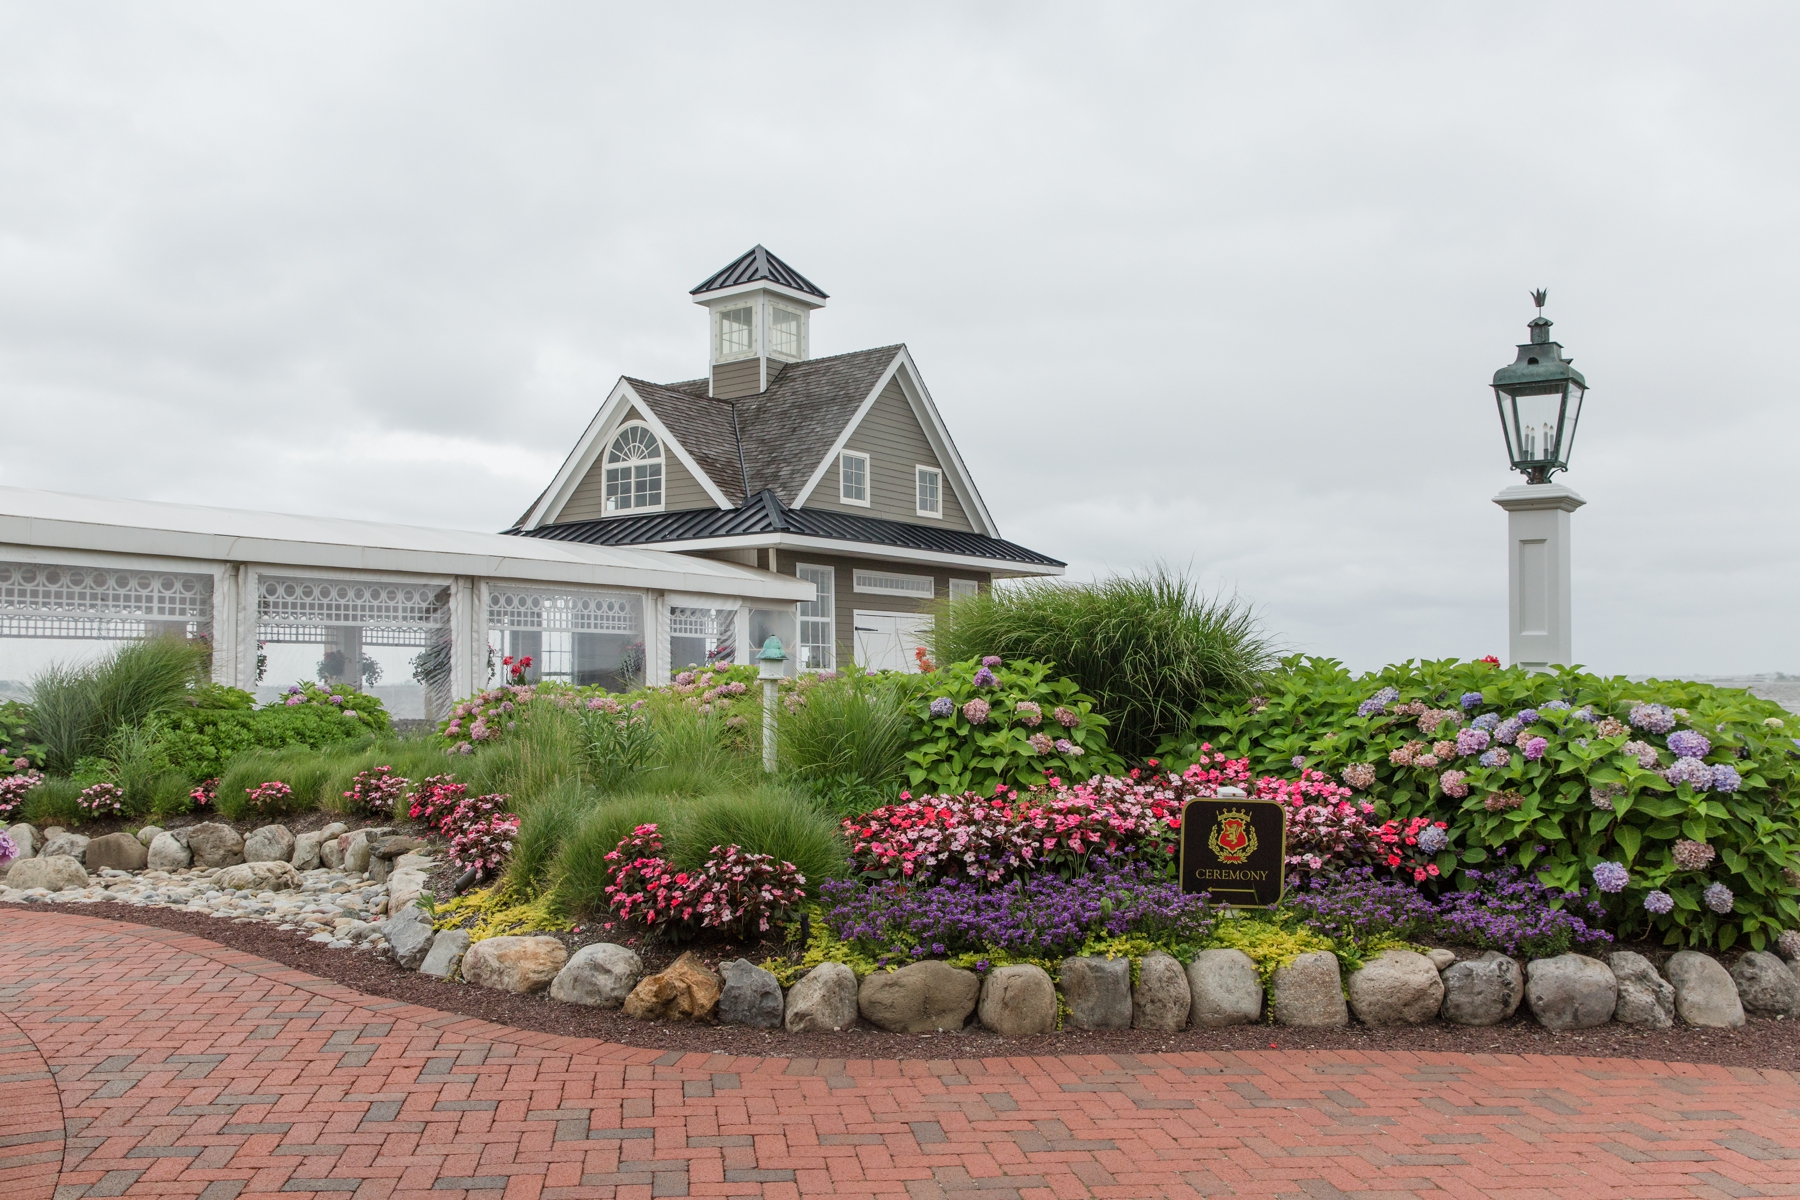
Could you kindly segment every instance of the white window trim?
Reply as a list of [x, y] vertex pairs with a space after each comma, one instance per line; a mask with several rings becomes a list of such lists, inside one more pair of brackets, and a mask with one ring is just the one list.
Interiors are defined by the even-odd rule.
[[[923, 464], [915, 464], [915, 506], [917, 515], [934, 519], [943, 519], [945, 477], [943, 470], [939, 467]], [[934, 474], [937, 478], [936, 490], [938, 507], [935, 511], [925, 510], [919, 507], [921, 476], [928, 471]]]
[[[844, 450], [839, 453], [840, 499], [843, 503], [866, 508], [871, 507], [872, 485], [872, 457], [868, 454], [854, 451]], [[843, 460], [847, 458], [855, 458], [861, 460], [863, 466], [864, 498], [858, 499], [845, 495], [845, 485], [843, 473]]]
[[[713, 310], [714, 363], [737, 362], [759, 357], [761, 325], [759, 310], [762, 306], [753, 299], [748, 299], [743, 303], [721, 304]], [[749, 350], [726, 355], [723, 350], [723, 314], [728, 311], [736, 311], [747, 308], [751, 313], [750, 346]]]
[[[928, 575], [913, 575], [890, 571], [853, 569], [853, 591], [857, 593], [908, 597], [923, 600], [936, 598], [935, 577]], [[883, 579], [895, 581], [897, 585], [883, 584]]]
[[836, 585], [835, 568], [825, 564], [796, 562], [796, 577], [800, 577], [800, 571], [817, 571], [825, 573], [830, 580], [831, 594], [826, 599], [824, 616], [804, 616], [796, 605], [797, 636], [804, 628], [804, 623], [808, 621], [824, 622], [827, 629], [826, 644], [831, 662], [830, 666], [808, 669], [817, 670], [828, 670], [835, 669], [838, 656], [837, 641], [837, 629], [835, 617]]
[[[797, 306], [769, 301], [767, 307], [769, 322], [769, 357], [784, 362], [797, 362], [806, 360], [809, 331], [808, 313]], [[792, 356], [774, 349], [774, 314], [779, 311], [797, 316], [799, 320], [799, 344], [798, 353]]]
[[[967, 579], [951, 578], [948, 582], [948, 597], [953, 601], [961, 597], [980, 596], [980, 581]], [[964, 590], [959, 592], [959, 585], [963, 585]]]
[[[643, 513], [655, 513], [664, 511], [668, 495], [670, 455], [666, 439], [646, 421], [635, 418], [622, 422], [606, 439], [598, 457], [600, 474], [602, 512], [605, 517]], [[625, 432], [632, 427], [642, 427], [656, 440], [658, 447], [658, 458], [647, 460], [627, 460], [631, 462], [654, 462], [662, 466], [660, 500], [656, 505], [635, 506], [627, 508], [610, 509], [606, 507], [606, 473], [609, 468], [626, 464], [613, 464], [608, 461], [612, 447]]]

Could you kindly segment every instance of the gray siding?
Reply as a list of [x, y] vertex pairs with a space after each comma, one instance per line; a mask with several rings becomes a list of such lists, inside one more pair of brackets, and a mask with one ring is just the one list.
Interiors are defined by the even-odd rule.
[[951, 485], [948, 472], [944, 472], [942, 494], [943, 517], [936, 519], [917, 515], [915, 467], [925, 465], [943, 470], [897, 380], [891, 380], [846, 443], [845, 449], [870, 455], [871, 468], [870, 504], [867, 508], [842, 502], [838, 462], [833, 462], [806, 505], [916, 524], [940, 524], [967, 531], [975, 531]]
[[731, 399], [758, 394], [761, 390], [761, 359], [753, 358], [712, 365], [711, 373], [711, 396], [717, 399]]
[[[718, 507], [702, 485], [674, 455], [671, 449], [664, 446], [664, 511], [676, 511]], [[556, 519], [558, 523], [597, 519], [630, 513], [609, 514], [604, 511], [605, 449], [600, 454], [587, 474], [577, 486], [570, 499]], [[619, 424], [643, 419], [634, 405]]]
[[[858, 609], [876, 612], [923, 612], [948, 599], [950, 578], [977, 580], [985, 591], [991, 584], [991, 575], [986, 572], [957, 568], [951, 569], [924, 563], [843, 557], [784, 547], [777, 550], [777, 574], [795, 577], [800, 564], [832, 567], [834, 586], [834, 629], [837, 645], [837, 667], [849, 666], [853, 657], [853, 612]], [[854, 592], [854, 571], [859, 568], [915, 575], [933, 575], [936, 584], [934, 601], [908, 597]], [[758, 564], [766, 567], [768, 560], [764, 556]]]

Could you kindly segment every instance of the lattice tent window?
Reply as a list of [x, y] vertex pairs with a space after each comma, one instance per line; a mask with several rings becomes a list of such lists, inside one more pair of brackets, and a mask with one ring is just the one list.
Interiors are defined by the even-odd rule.
[[211, 636], [214, 582], [212, 575], [112, 568], [0, 562], [0, 637], [27, 638], [130, 640], [161, 633], [192, 637]]
[[260, 576], [257, 583], [258, 637], [268, 656], [268, 683], [279, 685], [296, 676], [335, 685], [377, 691], [395, 716], [433, 718], [447, 710], [451, 699], [450, 588], [445, 584]]
[[669, 610], [670, 665], [675, 674], [687, 668], [732, 664], [736, 657], [736, 629], [738, 610], [734, 608], [708, 608], [671, 606]]
[[489, 683], [510, 679], [503, 658], [533, 659], [524, 676], [531, 682], [548, 679], [621, 692], [644, 683], [643, 597], [627, 593], [564, 592], [492, 586], [488, 596]]

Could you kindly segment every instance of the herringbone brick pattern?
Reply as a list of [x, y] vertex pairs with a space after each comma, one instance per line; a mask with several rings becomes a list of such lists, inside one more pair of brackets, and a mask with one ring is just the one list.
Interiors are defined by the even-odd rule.
[[1624, 1198], [1800, 1196], [1800, 1080], [1781, 1072], [1603, 1059], [1311, 1052], [914, 1060], [788, 1060], [656, 1051], [532, 1033], [372, 997], [182, 933], [11, 909], [0, 916], [0, 1037], [0, 1196], [150, 1196], [212, 1200], [458, 1200], [735, 1196], [1001, 1200], [1160, 1196]]

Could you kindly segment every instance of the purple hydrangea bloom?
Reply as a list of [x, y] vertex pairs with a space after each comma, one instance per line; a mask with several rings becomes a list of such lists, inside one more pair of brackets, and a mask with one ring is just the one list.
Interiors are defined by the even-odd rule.
[[1527, 760], [1534, 761], [1540, 760], [1546, 752], [1548, 744], [1547, 739], [1540, 737], [1534, 737], [1527, 740], [1521, 747], [1522, 753]]
[[1457, 754], [1462, 755], [1478, 754], [1487, 749], [1491, 740], [1488, 731], [1473, 727], [1460, 731], [1456, 738]]
[[1558, 699], [1545, 703], [1542, 708], [1547, 711], [1567, 711], [1571, 709], [1571, 705], [1566, 701]]
[[1516, 719], [1521, 723], [1521, 727], [1529, 726], [1537, 722], [1541, 716], [1537, 709], [1527, 708], [1518, 713]]
[[1482, 692], [1476, 691], [1462, 694], [1459, 703], [1464, 710], [1471, 710], [1481, 706], [1484, 702]]
[[1679, 757], [1688, 758], [1703, 758], [1711, 749], [1711, 741], [1697, 731], [1684, 729], [1673, 732], [1668, 737], [1668, 749]]
[[1647, 703], [1635, 705], [1629, 713], [1629, 722], [1632, 726], [1653, 734], [1668, 734], [1674, 727], [1676, 719], [1673, 710], [1662, 704]]
[[1709, 791], [1713, 781], [1713, 773], [1710, 765], [1697, 758], [1682, 757], [1660, 773], [1672, 784], [1688, 783], [1695, 792]]
[[1449, 839], [1446, 831], [1433, 825], [1423, 830], [1417, 837], [1417, 846], [1420, 851], [1429, 855], [1435, 855], [1447, 847]]
[[930, 702], [930, 711], [931, 715], [938, 718], [950, 716], [955, 710], [955, 703], [951, 697], [937, 697]]
[[1519, 733], [1526, 727], [1526, 723], [1515, 717], [1504, 719], [1494, 730], [1494, 740], [1504, 744], [1513, 744], [1516, 740]]
[[1570, 713], [1571, 719], [1587, 723], [1596, 723], [1598, 719], [1595, 715], [1591, 706], [1585, 706]]
[[0, 830], [0, 866], [11, 862], [17, 856], [18, 850], [16, 844], [6, 832]]
[[1478, 760], [1480, 766], [1488, 768], [1502, 768], [1510, 764], [1510, 752], [1503, 748], [1495, 747], [1482, 754]]
[[1473, 721], [1471, 727], [1492, 733], [1500, 723], [1501, 719], [1498, 714], [1489, 712], [1476, 717]]
[[1291, 764], [1294, 768], [1299, 769], [1304, 768], [1305, 764], [1305, 757], [1301, 755], [1292, 756]]
[[996, 667], [1002, 665], [1002, 657], [995, 655], [984, 656], [981, 660], [981, 666], [989, 668]]
[[1734, 905], [1734, 896], [1730, 888], [1718, 881], [1707, 887], [1703, 893], [1703, 899], [1708, 908], [1716, 913], [1723, 914], [1731, 912]]
[[1645, 895], [1643, 903], [1645, 910], [1653, 914], [1664, 915], [1672, 911], [1674, 907], [1674, 900], [1671, 894], [1660, 890], [1652, 890]]
[[977, 698], [966, 702], [962, 707], [961, 711], [964, 718], [972, 725], [981, 725], [986, 723], [990, 717], [991, 709], [987, 702]]
[[988, 688], [997, 686], [997, 680], [990, 668], [983, 666], [975, 672], [972, 680], [973, 686]]
[[1624, 890], [1630, 879], [1629, 873], [1623, 864], [1616, 862], [1601, 862], [1594, 867], [1593, 876], [1596, 887], [1604, 893], [1617, 893]]
[[1726, 764], [1717, 764], [1712, 766], [1712, 789], [1721, 793], [1731, 793], [1737, 791], [1741, 787], [1742, 781], [1740, 775], [1733, 766]]
[[1399, 694], [1396, 688], [1390, 686], [1383, 688], [1360, 704], [1357, 711], [1359, 716], [1368, 717], [1380, 714], [1385, 708], [1387, 704], [1397, 699]]

